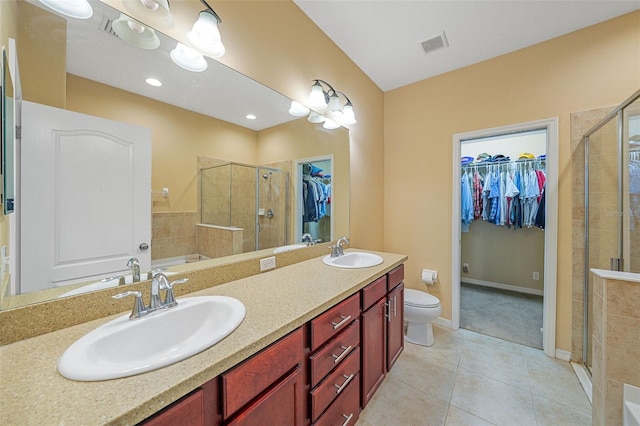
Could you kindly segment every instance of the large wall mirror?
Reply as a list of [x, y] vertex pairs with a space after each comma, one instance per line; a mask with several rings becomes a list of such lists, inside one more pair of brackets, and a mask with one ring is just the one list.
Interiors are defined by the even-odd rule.
[[[23, 100], [21, 107], [22, 133], [19, 145], [15, 215], [2, 217], [17, 232], [8, 248], [14, 263], [9, 280], [4, 277], [0, 297], [4, 309], [110, 287], [131, 278], [127, 259], [137, 257], [143, 274], [159, 266], [170, 272], [192, 270], [301, 247], [302, 235], [310, 229], [324, 229], [321, 241], [349, 234], [349, 138], [347, 128], [328, 130], [288, 113], [291, 100], [206, 56], [204, 70], [193, 71], [176, 65], [171, 56], [179, 43], [159, 31], [146, 32], [142, 43], [114, 31], [122, 13], [97, 0], [88, 0], [94, 12], [90, 19], [72, 19], [51, 11], [36, 0], [2, 0], [3, 19], [15, 19], [15, 33]], [[312, 218], [320, 225], [311, 227], [304, 223], [303, 179], [331, 189], [329, 214]], [[310, 159], [321, 159], [320, 172], [308, 173], [299, 164]], [[97, 275], [90, 264], [111, 265]], [[155, 78], [163, 84], [155, 87], [144, 82], [148, 78]]]

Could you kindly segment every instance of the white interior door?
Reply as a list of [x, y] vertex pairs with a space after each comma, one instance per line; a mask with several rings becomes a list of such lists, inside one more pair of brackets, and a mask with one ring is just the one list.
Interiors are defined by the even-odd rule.
[[22, 134], [21, 199], [19, 203], [21, 214], [20, 235], [21, 257], [21, 293], [30, 292], [126, 271], [128, 258], [138, 257], [142, 270], [150, 269], [151, 259], [150, 248], [141, 249], [142, 243], [150, 246], [151, 232], [151, 130], [149, 129], [29, 102], [22, 102]]

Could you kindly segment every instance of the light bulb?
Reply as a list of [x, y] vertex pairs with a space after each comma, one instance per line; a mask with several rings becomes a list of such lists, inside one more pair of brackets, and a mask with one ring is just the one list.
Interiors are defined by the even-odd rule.
[[312, 87], [311, 91], [309, 95], [309, 100], [308, 104], [310, 108], [325, 108], [327, 105], [324, 93], [322, 87], [317, 80]]

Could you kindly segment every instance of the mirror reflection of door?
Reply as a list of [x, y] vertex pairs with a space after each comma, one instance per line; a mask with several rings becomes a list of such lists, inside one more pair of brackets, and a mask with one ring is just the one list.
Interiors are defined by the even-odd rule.
[[301, 241], [304, 234], [310, 234], [313, 242], [327, 242], [332, 240], [332, 159], [328, 157], [319, 157], [311, 159], [298, 160], [297, 202], [297, 211], [299, 223], [295, 237], [296, 241]]

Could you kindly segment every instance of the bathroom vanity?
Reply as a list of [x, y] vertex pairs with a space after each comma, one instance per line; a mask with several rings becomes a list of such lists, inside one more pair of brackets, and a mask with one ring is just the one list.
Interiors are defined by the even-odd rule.
[[171, 424], [178, 418], [182, 424], [189, 418], [196, 424], [267, 424], [274, 417], [272, 424], [355, 424], [361, 408], [371, 397], [402, 350], [402, 297], [405, 255], [378, 253], [385, 260], [379, 266], [357, 269], [341, 269], [325, 265], [319, 257], [193, 293], [187, 296], [224, 295], [236, 298], [245, 304], [247, 311], [244, 321], [231, 335], [212, 347], [181, 362], [137, 376], [98, 382], [77, 382], [65, 379], [56, 372], [56, 361], [67, 347], [84, 334], [114, 318], [108, 317], [0, 347], [3, 368], [0, 372], [1, 408], [3, 420], [7, 424]]

